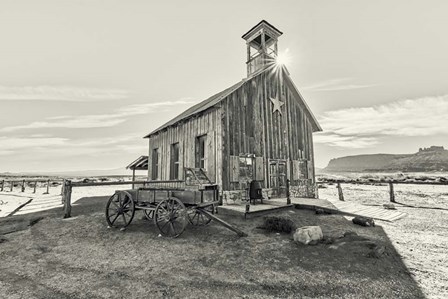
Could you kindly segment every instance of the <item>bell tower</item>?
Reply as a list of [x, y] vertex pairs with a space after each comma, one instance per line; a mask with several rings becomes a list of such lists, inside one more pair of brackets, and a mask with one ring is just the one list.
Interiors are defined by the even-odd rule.
[[266, 21], [262, 20], [241, 37], [246, 41], [247, 47], [247, 76], [248, 76], [270, 65], [273, 65], [278, 54], [278, 48], [277, 43], [278, 39], [283, 33], [270, 24]]

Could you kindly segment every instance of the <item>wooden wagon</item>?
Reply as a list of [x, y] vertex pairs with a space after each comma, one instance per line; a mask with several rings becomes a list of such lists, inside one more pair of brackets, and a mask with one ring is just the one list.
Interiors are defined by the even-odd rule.
[[136, 189], [116, 191], [114, 195], [111, 196], [106, 205], [106, 220], [109, 226], [124, 229], [132, 222], [136, 210], [142, 210], [148, 220], [153, 220], [161, 235], [169, 237], [178, 237], [183, 233], [188, 223], [194, 226], [203, 226], [208, 224], [213, 220], [237, 233], [240, 236], [246, 236], [246, 234], [214, 215], [215, 207], [219, 202], [218, 191], [218, 185], [207, 185], [202, 189], [196, 190], [192, 189], [170, 188], [148, 188], [144, 187]]

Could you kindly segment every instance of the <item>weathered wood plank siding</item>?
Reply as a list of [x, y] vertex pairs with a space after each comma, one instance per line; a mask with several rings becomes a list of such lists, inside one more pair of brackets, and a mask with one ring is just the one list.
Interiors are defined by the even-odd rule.
[[152, 155], [153, 149], [159, 148], [159, 180], [170, 180], [170, 158], [171, 144], [179, 142], [179, 157], [180, 161], [179, 170], [180, 175], [179, 179], [184, 179], [184, 167], [194, 168], [196, 160], [195, 151], [196, 137], [207, 134], [206, 147], [206, 169], [209, 177], [218, 184], [222, 184], [222, 176], [221, 172], [222, 166], [222, 155], [220, 154], [222, 150], [221, 114], [222, 112], [220, 108], [216, 107], [181, 122], [174, 126], [171, 126], [149, 137], [148, 174], [150, 178], [152, 174]]
[[[232, 174], [230, 157], [242, 154], [253, 154], [258, 157], [264, 157], [265, 169], [264, 179], [266, 187], [269, 175], [268, 159], [285, 159], [290, 165], [292, 160], [306, 159], [311, 167], [310, 178], [314, 178], [314, 162], [312, 140], [312, 126], [310, 118], [305, 111], [305, 107], [299, 95], [295, 90], [292, 84], [279, 73], [264, 72], [248, 81], [237, 90], [222, 100], [222, 139], [223, 169], [222, 176], [223, 190], [231, 190], [235, 188], [231, 180]], [[270, 99], [276, 97], [284, 103], [281, 114], [277, 112], [273, 113], [273, 105]], [[292, 167], [288, 164], [288, 177], [292, 176]]]

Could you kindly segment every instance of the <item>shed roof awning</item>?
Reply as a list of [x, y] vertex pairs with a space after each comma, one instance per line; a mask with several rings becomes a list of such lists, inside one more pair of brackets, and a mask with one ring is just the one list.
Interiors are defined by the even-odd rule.
[[148, 156], [140, 156], [140, 157], [127, 166], [126, 169], [137, 170], [148, 170]]

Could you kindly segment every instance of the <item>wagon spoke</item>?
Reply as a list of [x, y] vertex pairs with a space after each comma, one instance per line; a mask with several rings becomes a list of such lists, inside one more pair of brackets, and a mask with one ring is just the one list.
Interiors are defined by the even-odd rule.
[[109, 214], [109, 218], [112, 218], [110, 217], [114, 216], [118, 214], [118, 211], [114, 211], [116, 212], [112, 214]]
[[118, 200], [118, 203], [121, 208], [122, 202], [121, 196], [122, 197], [121, 193], [120, 192], [117, 196]]
[[177, 234], [173, 224], [170, 220], [169, 224], [170, 222], [170, 226], [172, 230], [174, 233], [175, 236]]
[[118, 212], [115, 217], [111, 222], [113, 224], [114, 224], [119, 215]]
[[121, 213], [125, 226], [127, 223], [127, 221], [124, 213], [122, 215]]
[[117, 202], [113, 200], [110, 202], [117, 208], [119, 208], [119, 205], [117, 205]]

